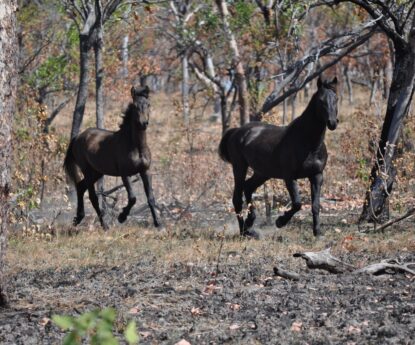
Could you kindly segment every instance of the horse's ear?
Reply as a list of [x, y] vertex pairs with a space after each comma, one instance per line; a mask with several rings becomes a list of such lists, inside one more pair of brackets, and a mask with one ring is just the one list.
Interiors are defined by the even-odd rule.
[[322, 87], [323, 83], [322, 78], [321, 80], [321, 76], [319, 76], [317, 82], [317, 87], [320, 88]]
[[135, 97], [135, 88], [136, 87], [132, 86], [131, 91], [131, 95], [134, 100]]
[[332, 79], [331, 84], [337, 85], [338, 81], [337, 76], [335, 76], [333, 80]]

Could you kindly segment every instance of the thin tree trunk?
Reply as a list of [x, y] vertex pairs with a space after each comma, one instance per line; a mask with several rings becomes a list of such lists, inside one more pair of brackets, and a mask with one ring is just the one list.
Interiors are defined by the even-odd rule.
[[183, 116], [184, 122], [187, 127], [189, 123], [190, 108], [189, 105], [189, 69], [187, 52], [186, 51], [183, 55], [182, 60], [182, 96]]
[[[282, 121], [283, 125], [285, 125], [287, 120], [287, 99], [284, 99], [283, 102], [283, 116]], [[285, 91], [284, 89], [283, 92]]]
[[250, 121], [249, 116], [249, 112], [248, 91], [246, 78], [244, 69], [236, 40], [228, 21], [229, 13], [226, 2], [223, 0], [216, 0], [216, 3], [222, 18], [223, 27], [228, 41], [233, 54], [233, 63], [235, 70], [235, 81], [237, 86], [238, 92], [238, 100], [240, 111], [240, 124], [243, 125]]
[[97, 128], [105, 128], [104, 121], [105, 117], [104, 112], [104, 90], [103, 86], [104, 70], [102, 54], [103, 43], [102, 36], [102, 32], [98, 35], [102, 38], [98, 38], [94, 45], [95, 60], [96, 78], [96, 120], [96, 124]]
[[80, 34], [80, 78], [78, 91], [73, 118], [71, 133], [71, 139], [79, 134], [83, 119], [85, 108], [86, 103], [88, 95], [89, 69], [89, 37]]
[[222, 135], [230, 126], [230, 116], [228, 116], [227, 103], [227, 98], [225, 94], [226, 90], [224, 93], [222, 90], [222, 93], [220, 97], [220, 104], [222, 123]]
[[414, 93], [415, 75], [415, 16], [412, 27], [412, 34], [409, 39], [409, 44], [406, 46], [395, 46], [395, 62], [387, 109], [379, 143], [376, 162], [371, 172], [371, 185], [367, 194], [362, 214], [360, 220], [369, 220], [377, 222], [382, 222], [389, 218], [387, 206], [388, 204], [388, 197], [392, 189], [396, 172], [393, 161], [396, 146], [401, 132], [403, 120], [408, 113], [412, 98]]
[[291, 98], [291, 121], [293, 121], [295, 119], [296, 115], [296, 105], [297, 97], [297, 93], [295, 93]]
[[[127, 32], [122, 39], [121, 58], [122, 56], [122, 73], [121, 73], [124, 78], [128, 77], [129, 73], [128, 67], [129, 55], [129, 33]], [[127, 5], [125, 12], [123, 14], [123, 18], [124, 22], [127, 22], [128, 16], [130, 15], [131, 9], [131, 5]]]
[[[95, 64], [95, 68], [96, 100], [96, 127], [101, 129], [105, 128], [104, 97], [104, 88], [103, 81], [104, 75], [103, 56], [103, 33], [102, 16], [98, 14], [97, 19], [98, 22], [96, 28], [96, 37], [94, 43]], [[104, 188], [104, 176], [97, 181], [98, 199], [101, 209], [105, 212], [106, 208], [103, 195]], [[100, 14], [100, 10], [96, 12]]]
[[17, 4], [15, 0], [0, 0], [0, 71], [0, 306], [5, 306], [7, 303], [7, 289], [6, 280], [4, 276], [5, 264], [5, 256], [7, 244], [8, 222], [8, 205], [11, 179], [10, 172], [12, 145], [11, 137], [13, 116], [16, 108], [15, 106], [17, 78], [17, 68], [18, 46], [16, 34], [16, 16]]
[[350, 75], [349, 67], [346, 65], [344, 69], [344, 76], [345, 76], [348, 93], [348, 98], [350, 106], [352, 103], [353, 105], [353, 88]]

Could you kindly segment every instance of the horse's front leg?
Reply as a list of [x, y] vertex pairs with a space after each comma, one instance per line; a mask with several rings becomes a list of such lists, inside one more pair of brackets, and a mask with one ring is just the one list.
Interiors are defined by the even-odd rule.
[[128, 176], [122, 176], [122, 181], [126, 189], [128, 196], [128, 202], [127, 206], [124, 207], [122, 212], [120, 213], [118, 217], [118, 221], [121, 223], [125, 222], [129, 214], [131, 209], [134, 205], [136, 202], [136, 198], [133, 192], [131, 185], [130, 180]]
[[309, 178], [311, 186], [312, 209], [313, 219], [313, 232], [314, 236], [321, 236], [320, 223], [319, 215], [320, 211], [320, 196], [321, 188], [323, 181], [323, 175], [324, 174], [320, 173]]
[[301, 208], [301, 201], [299, 192], [297, 182], [296, 180], [285, 180], [286, 187], [288, 190], [291, 200], [292, 205], [290, 210], [286, 211], [283, 215], [278, 217], [276, 221], [276, 225], [279, 229], [280, 228], [284, 226], [288, 223], [295, 213], [297, 213]]
[[144, 188], [146, 194], [149, 207], [151, 211], [155, 227], [159, 227], [161, 224], [160, 220], [156, 212], [156, 206], [155, 199], [153, 193], [152, 185], [151, 181], [151, 177], [146, 171], [141, 173], [140, 174], [143, 182]]

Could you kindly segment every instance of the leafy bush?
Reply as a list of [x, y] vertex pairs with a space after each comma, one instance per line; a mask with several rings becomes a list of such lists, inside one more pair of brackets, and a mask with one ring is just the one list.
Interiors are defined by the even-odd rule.
[[[97, 309], [83, 314], [77, 317], [54, 315], [52, 318], [53, 322], [63, 330], [69, 332], [65, 337], [63, 341], [63, 345], [77, 345], [82, 343], [82, 339], [86, 337], [88, 338], [91, 345], [115, 345], [120, 344], [113, 334], [114, 323], [116, 319], [116, 310], [112, 308], [106, 308], [102, 310]], [[124, 333], [125, 339], [129, 345], [138, 344], [139, 338], [136, 329], [136, 325], [135, 321], [130, 321], [125, 328]]]

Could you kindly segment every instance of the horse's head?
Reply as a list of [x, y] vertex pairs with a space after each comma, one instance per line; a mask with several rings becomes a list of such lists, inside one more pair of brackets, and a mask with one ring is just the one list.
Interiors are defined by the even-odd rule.
[[133, 100], [132, 104], [132, 108], [133, 108], [136, 114], [132, 118], [133, 124], [139, 127], [139, 129], [144, 130], [147, 128], [149, 121], [150, 114], [150, 110], [149, 93], [150, 91], [148, 86], [140, 87], [134, 87], [134, 85], [131, 89], [131, 95]]
[[319, 105], [319, 109], [318, 113], [322, 116], [325, 123], [330, 130], [335, 130], [339, 121], [337, 117], [338, 113], [337, 102], [337, 76], [331, 81], [322, 81], [321, 77], [319, 77], [317, 83], [318, 89], [317, 93], [317, 97]]

